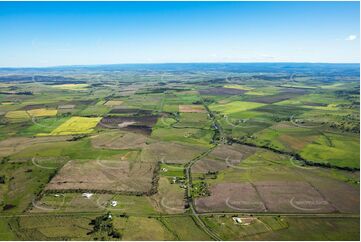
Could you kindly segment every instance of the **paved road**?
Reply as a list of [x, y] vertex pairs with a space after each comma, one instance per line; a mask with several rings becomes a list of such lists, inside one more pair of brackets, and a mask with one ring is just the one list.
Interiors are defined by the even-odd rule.
[[[251, 215], [260, 217], [265, 216], [272, 216], [295, 217], [301, 217], [308, 218], [312, 217], [317, 218], [359, 218], [360, 216], [359, 214], [343, 213], [271, 213], [267, 212], [261, 213], [232, 212], [204, 212], [200, 213], [195, 211], [199, 217], [205, 216], [216, 215], [234, 215], [247, 216]], [[96, 212], [46, 212], [28, 213], [24, 213], [4, 214], [0, 215], [0, 218], [25, 217], [56, 216], [54, 215], [63, 216], [77, 216], [100, 215], [104, 215], [104, 211], [98, 211]], [[148, 216], [156, 218], [157, 217], [180, 217], [193, 216], [193, 214], [181, 213], [183, 214], [168, 214], [152, 213], [154, 214], [148, 213], [125, 213], [130, 216], [148, 217]], [[115, 212], [109, 211], [114, 215], [120, 215], [124, 212]]]
[[[219, 142], [217, 141], [212, 148], [205, 152], [201, 155], [192, 160], [186, 165], [185, 170], [187, 189], [187, 199], [189, 203], [190, 209], [191, 212], [195, 220], [195, 221], [201, 229], [213, 239], [217, 241], [221, 241], [222, 240], [216, 233], [209, 229], [199, 216], [200, 214], [196, 211], [194, 203], [191, 192], [192, 185], [191, 170], [192, 166], [199, 160], [206, 156], [215, 148], [216, 148]], [[201, 100], [211, 119], [212, 119], [213, 125], [215, 127], [219, 130], [221, 138], [222, 136], [223, 138], [221, 131], [218, 126], [217, 124], [214, 116], [210, 111], [204, 101], [202, 97], [199, 95]]]
[[186, 175], [187, 193], [187, 199], [189, 202], [190, 209], [195, 220], [199, 227], [203, 229], [203, 231], [207, 234], [213, 239], [218, 241], [223, 240], [219, 238], [219, 236], [209, 229], [200, 218], [199, 215], [195, 209], [194, 204], [191, 193], [192, 182], [191, 177], [191, 168], [195, 163], [197, 161], [201, 159], [210, 153], [215, 147], [215, 146], [210, 149], [198, 157], [189, 162], [186, 166], [185, 171]]

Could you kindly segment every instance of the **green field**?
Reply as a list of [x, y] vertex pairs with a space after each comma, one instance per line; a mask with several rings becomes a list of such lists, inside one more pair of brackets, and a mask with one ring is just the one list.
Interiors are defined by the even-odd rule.
[[232, 102], [224, 104], [213, 104], [209, 107], [212, 111], [219, 112], [223, 114], [230, 114], [243, 111], [254, 109], [260, 107], [264, 105], [265, 104], [260, 103], [248, 102], [239, 101], [235, 101], [233, 102]]
[[358, 136], [346, 136], [339, 134], [327, 133], [316, 140], [312, 143], [307, 145], [301, 152], [301, 155], [307, 159], [314, 161], [321, 162], [327, 162], [343, 167], [354, 167], [359, 168], [359, 160], [360, 156], [359, 149], [360, 140]]

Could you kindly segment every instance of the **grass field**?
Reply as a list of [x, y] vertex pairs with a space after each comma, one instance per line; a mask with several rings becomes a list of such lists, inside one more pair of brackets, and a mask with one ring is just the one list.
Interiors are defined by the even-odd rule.
[[358, 240], [359, 236], [359, 232], [355, 232], [355, 228], [359, 226], [359, 222], [358, 219], [349, 218], [343, 219], [331, 218], [317, 219], [311, 218], [263, 217], [258, 217], [256, 222], [250, 225], [244, 226], [238, 224], [234, 224], [230, 216], [217, 216], [213, 217], [205, 217], [204, 220], [206, 224], [220, 234], [222, 239], [229, 240], [300, 240], [305, 240], [309, 239], [316, 240]]
[[[0, 184], [0, 202], [2, 205], [1, 213], [17, 213], [22, 212], [27, 209], [32, 200], [44, 187], [54, 173], [64, 162], [59, 160], [42, 160], [36, 159], [36, 166], [32, 161], [16, 165], [8, 164], [0, 164], [1, 170], [0, 174], [1, 176], [5, 175], [5, 184]], [[4, 209], [4, 205], [12, 205], [8, 209]], [[44, 169], [41, 167], [49, 167], [49, 169]]]
[[37, 118], [33, 120], [32, 119], [32, 124], [28, 127], [24, 129], [21, 129], [19, 133], [22, 135], [28, 136], [32, 136], [40, 134], [45, 134], [50, 133], [56, 128], [69, 119], [69, 117], [46, 117], [42, 118]]
[[[250, 236], [254, 235], [267, 233], [272, 232], [280, 229], [287, 228], [287, 223], [278, 218], [267, 218], [268, 224], [257, 218], [252, 218], [253, 220], [250, 225], [246, 225], [236, 224], [232, 219], [232, 217], [228, 216], [217, 216], [209, 217], [207, 216], [202, 218], [209, 227], [218, 234], [219, 234], [222, 239], [227, 240], [241, 240], [246, 239]], [[272, 219], [272, 223], [268, 222]]]
[[360, 235], [359, 231], [357, 231], [360, 225], [358, 218], [283, 218], [284, 221], [287, 222], [288, 226], [286, 229], [277, 230], [270, 233], [257, 234], [252, 236], [248, 236], [247, 239], [252, 240], [359, 240]]
[[[108, 193], [95, 194], [89, 198], [82, 196], [82, 193], [63, 193], [59, 191], [58, 193], [50, 193], [43, 196], [30, 211], [32, 213], [42, 213], [46, 212], [48, 213], [71, 212], [105, 212], [107, 211], [117, 213], [124, 213], [134, 215], [141, 214], [145, 215], [156, 214], [158, 213], [153, 205], [151, 198], [146, 196], [132, 196]], [[112, 206], [112, 201], [117, 202], [116, 206]]]
[[193, 144], [199, 145], [207, 147], [211, 146], [211, 142], [213, 134], [213, 131], [209, 129], [186, 128], [158, 128], [154, 130], [153, 130], [151, 138], [158, 139], [162, 141], [171, 142], [177, 142]]
[[183, 128], [181, 127], [188, 128], [209, 128], [211, 125], [211, 121], [206, 113], [180, 113], [179, 118], [177, 123], [173, 123], [173, 121], [169, 119], [169, 120], [163, 118], [163, 120], [160, 120], [164, 126], [164, 124], [169, 124], [174, 127], [179, 128]]
[[21, 239], [28, 238], [34, 240], [49, 240], [70, 239], [85, 240], [93, 238], [86, 234], [91, 231], [90, 218], [86, 217], [65, 216], [65, 217], [59, 216], [61, 217], [26, 217], [18, 219], [18, 231], [21, 235]]
[[120, 218], [116, 218], [114, 222], [114, 226], [123, 234], [123, 240], [173, 240], [174, 238], [173, 234], [166, 229], [160, 222], [155, 219], [142, 217], [130, 217], [126, 219]]
[[0, 240], [7, 241], [13, 240], [17, 240], [17, 238], [15, 234], [11, 231], [8, 224], [8, 220], [3, 218], [0, 221]]
[[211, 238], [205, 233], [197, 227], [197, 226], [191, 217], [187, 216], [183, 217], [175, 217], [161, 218], [162, 223], [173, 232], [176, 237], [177, 240], [183, 240], [188, 241], [199, 240], [201, 241], [206, 240], [210, 240]]
[[213, 104], [208, 107], [213, 111], [218, 112], [219, 112], [223, 114], [230, 114], [243, 111], [254, 109], [265, 105], [261, 103], [247, 102], [239, 101], [235, 101], [233, 102], [232, 102], [224, 104]]
[[320, 137], [312, 143], [307, 145], [301, 152], [300, 154], [307, 159], [318, 162], [324, 163], [328, 163], [343, 167], [351, 167], [358, 168], [360, 167], [359, 160], [360, 157], [359, 148], [360, 141], [358, 136], [346, 136], [339, 134], [327, 133]]

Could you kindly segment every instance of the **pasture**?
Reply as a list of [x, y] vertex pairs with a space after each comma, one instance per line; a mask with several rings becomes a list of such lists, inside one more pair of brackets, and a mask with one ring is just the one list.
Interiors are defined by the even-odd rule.
[[359, 218], [298, 218], [282, 217], [283, 221], [287, 223], [288, 225], [286, 229], [282, 229], [266, 233], [255, 234], [247, 237], [247, 239], [254, 240], [289, 240], [293, 239], [298, 240], [304, 240], [308, 239], [313, 240], [358, 240], [360, 235], [356, 228], [360, 227]]
[[169, 231], [158, 221], [156, 219], [143, 217], [130, 217], [125, 219], [123, 218], [115, 218], [114, 222], [114, 227], [120, 231], [123, 236], [123, 240], [172, 240], [175, 238], [170, 231]]
[[171, 217], [161, 218], [160, 220], [169, 230], [173, 232], [178, 240], [184, 240], [188, 241], [195, 240], [203, 241], [206, 240], [210, 240], [211, 238], [195, 224], [194, 220], [189, 216], [184, 216], [182, 217]]
[[257, 108], [265, 105], [265, 104], [253, 102], [235, 101], [224, 104], [213, 104], [208, 107], [212, 110], [212, 111], [221, 113], [226, 115], [243, 111], [245, 111]]
[[20, 238], [18, 239], [47, 240], [54, 240], [69, 239], [73, 238], [79, 240], [87, 240], [93, 238], [86, 233], [91, 232], [92, 226], [88, 223], [92, 220], [88, 217], [62, 216], [56, 217], [52, 217], [42, 216], [38, 217], [34, 216], [35, 217], [28, 217], [20, 218], [12, 223], [16, 229]]

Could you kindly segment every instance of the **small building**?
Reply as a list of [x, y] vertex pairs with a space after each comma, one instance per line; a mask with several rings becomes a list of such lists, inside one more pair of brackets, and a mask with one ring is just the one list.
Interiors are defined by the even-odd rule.
[[236, 217], [232, 217], [233, 220], [235, 224], [245, 225], [249, 225], [256, 219], [249, 217], [242, 217], [244, 218]]
[[83, 193], [82, 196], [87, 198], [90, 199], [93, 195], [93, 193]]
[[161, 172], [165, 172], [169, 171], [165, 168], [160, 169], [163, 171]]
[[110, 203], [112, 207], [116, 207], [118, 203], [117, 201], [113, 200], [114, 201], [110, 201], [112, 202]]

